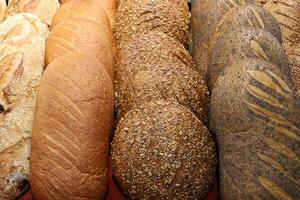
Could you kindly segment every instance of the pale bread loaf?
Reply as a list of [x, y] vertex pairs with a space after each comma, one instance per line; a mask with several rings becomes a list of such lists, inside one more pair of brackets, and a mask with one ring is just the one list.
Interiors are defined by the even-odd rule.
[[9, 0], [8, 7], [5, 13], [5, 17], [11, 16], [17, 13], [27, 12], [37, 16], [38, 17], [43, 21], [50, 25], [53, 17], [60, 5], [58, 0]]
[[29, 158], [31, 131], [35, 105], [36, 89], [42, 74], [44, 61], [45, 41], [49, 31], [48, 26], [39, 20], [36, 16], [29, 14], [18, 14], [7, 18], [0, 26], [0, 121], [0, 199], [13, 199], [20, 195], [25, 190], [28, 188]]

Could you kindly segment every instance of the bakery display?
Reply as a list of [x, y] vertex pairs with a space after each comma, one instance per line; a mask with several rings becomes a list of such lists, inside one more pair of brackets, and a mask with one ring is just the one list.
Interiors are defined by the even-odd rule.
[[30, 179], [34, 198], [38, 200], [57, 199], [75, 199], [80, 197], [90, 199], [103, 199], [107, 188], [107, 179], [109, 144], [113, 118], [113, 86], [110, 78], [103, 65], [94, 58], [86, 55], [74, 54], [70, 54], [59, 58], [49, 64], [44, 74], [39, 87], [33, 130], [31, 154], [31, 174]]
[[44, 63], [45, 41], [49, 31], [49, 27], [34, 15], [22, 13], [23, 14], [17, 14], [7, 18], [4, 22], [0, 24], [0, 164], [0, 199], [15, 199], [29, 188], [28, 174], [29, 176], [29, 159], [31, 135], [31, 131], [38, 83], [42, 75]]
[[50, 25], [53, 17], [60, 5], [58, 0], [9, 0], [7, 9], [5, 13], [5, 17], [11, 16], [17, 13], [22, 13], [24, 12], [33, 14], [40, 18], [41, 20]]

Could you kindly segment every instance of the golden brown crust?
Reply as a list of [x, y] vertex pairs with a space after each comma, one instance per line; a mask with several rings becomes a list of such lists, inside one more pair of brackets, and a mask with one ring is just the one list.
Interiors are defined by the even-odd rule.
[[144, 33], [152, 30], [162, 32], [173, 38], [178, 39], [181, 43], [186, 44], [188, 35], [189, 16], [189, 12], [187, 2], [182, 0], [152, 0], [148, 1], [144, 0], [132, 0], [130, 1], [121, 1], [118, 8], [117, 13], [116, 20], [115, 35], [118, 45], [129, 39], [134, 35], [138, 33]]
[[114, 63], [113, 54], [113, 38], [111, 30], [106, 27], [102, 27], [92, 21], [79, 19], [75, 20], [70, 19], [66, 19], [54, 27], [49, 35], [47, 42], [46, 51], [45, 63], [47, 65], [59, 57], [66, 55], [70, 53], [76, 53], [88, 54], [98, 59], [104, 65], [113, 81], [113, 67]]
[[201, 199], [205, 197], [214, 178], [215, 173], [216, 161], [215, 146], [211, 135], [202, 123], [189, 110], [184, 107], [172, 102], [157, 101], [146, 104], [127, 113], [125, 117], [119, 124], [112, 143], [113, 163], [116, 178], [126, 193], [132, 199]]
[[111, 80], [104, 67], [95, 59], [86, 55], [70, 54], [71, 55], [61, 57], [52, 62], [46, 70], [39, 86], [33, 130], [31, 156], [30, 177], [34, 199], [52, 200], [53, 199], [76, 199], [80, 197], [87, 199], [103, 199], [107, 186], [107, 175], [109, 148], [109, 140], [112, 129], [113, 113], [113, 88]]
[[40, 18], [43, 21], [50, 25], [53, 17], [60, 5], [58, 0], [9, 0], [8, 8], [7, 9], [5, 14], [5, 18], [14, 14], [18, 13], [22, 13], [24, 12], [33, 14]]
[[7, 6], [6, 4], [6, 0], [0, 0], [0, 22], [3, 20]]

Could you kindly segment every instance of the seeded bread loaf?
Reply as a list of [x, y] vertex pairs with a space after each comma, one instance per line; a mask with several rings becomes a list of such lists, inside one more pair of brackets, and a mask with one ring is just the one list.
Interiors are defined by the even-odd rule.
[[60, 5], [58, 0], [9, 0], [8, 3], [8, 7], [6, 11], [5, 16], [6, 17], [13, 15], [17, 13], [27, 12], [37, 16], [38, 17], [43, 21], [50, 25], [53, 17]]
[[7, 6], [6, 4], [6, 0], [0, 0], [0, 22], [3, 20]]
[[273, 63], [278, 66], [282, 73], [288, 75], [291, 79], [291, 71], [288, 59], [281, 45], [276, 38], [271, 35], [267, 30], [255, 28], [251, 27], [252, 28], [241, 28], [238, 30], [234, 30], [230, 32], [225, 36], [218, 39], [212, 53], [209, 63], [207, 80], [208, 80], [209, 89], [212, 90], [215, 83], [220, 75], [229, 64], [230, 62], [244, 58], [259, 58]]
[[300, 153], [300, 103], [295, 91], [294, 86], [290, 79], [280, 72], [279, 67], [269, 62], [259, 59], [252, 59], [241, 59], [230, 63], [218, 80], [212, 92], [210, 112], [210, 124], [211, 130], [215, 132], [218, 141], [219, 155], [220, 194], [222, 199], [226, 200], [243, 199], [300, 199], [300, 165], [299, 161]]
[[194, 69], [194, 64], [191, 57], [186, 49], [179, 42], [163, 33], [155, 31], [152, 31], [148, 33], [143, 33], [137, 34], [130, 40], [123, 44], [125, 45], [120, 46], [117, 52], [116, 59], [116, 81], [115, 85], [116, 89], [116, 106], [118, 111], [124, 98], [124, 93], [129, 82], [135, 75], [138, 71], [146, 69], [150, 70], [154, 68], [157, 68], [162, 65], [168, 66], [172, 65], [178, 69], [188, 68], [190, 69]]
[[23, 192], [28, 189], [29, 185], [28, 177], [29, 171], [29, 155], [31, 140], [31, 132], [36, 95], [37, 86], [41, 77], [43, 70], [44, 61], [45, 41], [49, 31], [48, 26], [40, 20], [34, 15], [22, 13], [7, 18], [0, 26], [0, 199], [15, 199]]
[[194, 70], [189, 68], [168, 64], [145, 67], [146, 70], [140, 70], [130, 80], [127, 88], [125, 88], [124, 97], [121, 105], [122, 115], [123, 116], [129, 111], [136, 107], [140, 106], [147, 102], [162, 99], [168, 101], [175, 101], [188, 108], [206, 125], [207, 121], [209, 92], [206, 85], [202, 77]]
[[160, 101], [155, 101], [144, 105], [127, 113], [125, 117], [119, 123], [112, 145], [113, 165], [116, 179], [128, 196], [132, 199], [203, 199], [207, 193], [211, 184], [214, 179], [216, 163], [215, 147], [212, 137], [204, 125], [186, 108], [175, 103]]
[[210, 37], [224, 14], [226, 14], [230, 9], [243, 4], [250, 3], [254, 3], [254, 0], [193, 0], [192, 3], [192, 21], [193, 43], [193, 53], [194, 59], [198, 72], [204, 77], [206, 76], [207, 68], [207, 56], [209, 45]]
[[129, 39], [134, 35], [138, 33], [144, 33], [153, 30], [162, 32], [173, 38], [178, 39], [181, 43], [186, 44], [188, 35], [189, 16], [189, 12], [187, 2], [184, 0], [163, 0], [165, 1], [157, 0], [132, 0], [128, 1], [119, 1], [118, 11], [116, 16], [117, 20], [115, 30], [115, 35], [118, 45]]
[[276, 0], [278, 1], [270, 0], [255, 0], [259, 3], [274, 16], [275, 19], [277, 20], [281, 27], [283, 38], [283, 46], [286, 52], [291, 63], [292, 70], [293, 74], [293, 79], [300, 93], [300, 4], [299, 0]]

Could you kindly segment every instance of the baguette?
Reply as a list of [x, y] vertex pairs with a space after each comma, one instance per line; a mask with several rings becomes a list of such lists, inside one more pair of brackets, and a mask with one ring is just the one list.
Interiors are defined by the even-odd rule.
[[49, 31], [49, 27], [35, 16], [30, 14], [22, 13], [7, 18], [0, 26], [0, 164], [0, 199], [15, 199], [29, 188], [29, 156], [31, 140], [31, 131], [37, 90], [37, 86], [42, 75], [44, 62], [45, 41]]
[[203, 199], [207, 193], [215, 175], [216, 158], [213, 138], [203, 124], [186, 108], [175, 103], [162, 101], [156, 101], [147, 103], [140, 107], [132, 110], [119, 122], [112, 145], [113, 165], [116, 179], [130, 199]]
[[300, 199], [300, 165], [299, 161], [300, 153], [300, 103], [292, 82], [285, 74], [281, 73], [278, 66], [260, 59], [251, 59], [243, 59], [232, 62], [225, 70], [216, 83], [211, 96], [210, 119], [210, 126], [212, 131], [216, 134], [219, 148], [220, 176], [220, 194], [223, 200], [244, 199]]
[[38, 17], [43, 21], [50, 25], [53, 17], [60, 5], [58, 0], [9, 0], [8, 7], [5, 13], [5, 17], [11, 16], [17, 13], [27, 12], [37, 16]]
[[33, 129], [31, 156], [31, 163], [30, 167], [31, 171], [30, 178], [34, 198], [38, 200], [48, 200], [77, 199], [81, 198], [86, 199], [104, 199], [108, 180], [107, 180], [109, 148], [109, 141], [112, 128], [113, 116], [113, 86], [110, 77], [101, 63], [94, 58], [86, 55], [70, 54], [59, 58], [52, 62], [46, 70], [39, 86]]

